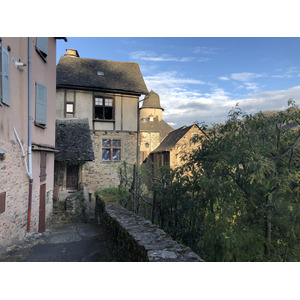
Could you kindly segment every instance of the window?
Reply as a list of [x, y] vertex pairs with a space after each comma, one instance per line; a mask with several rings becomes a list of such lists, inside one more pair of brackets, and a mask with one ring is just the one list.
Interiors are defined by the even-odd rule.
[[67, 103], [66, 106], [66, 113], [73, 113], [74, 111], [74, 107], [73, 103]]
[[9, 53], [0, 45], [0, 105], [3, 104], [10, 105], [10, 85], [9, 66]]
[[113, 139], [103, 139], [102, 142], [102, 161], [120, 161], [121, 159], [121, 140]]
[[36, 90], [35, 115], [35, 123], [40, 125], [45, 126], [47, 122], [47, 87], [44, 85], [37, 82], [36, 83]]
[[36, 50], [44, 61], [46, 62], [46, 58], [48, 54], [48, 38], [46, 37], [37, 37], [36, 40]]
[[112, 120], [114, 119], [113, 100], [112, 98], [107, 98], [97, 97], [95, 98], [94, 107], [94, 119], [97, 120]]
[[75, 109], [74, 105], [75, 107], [74, 103], [68, 103], [67, 101], [65, 108], [65, 117], [68, 118], [74, 118], [74, 113]]

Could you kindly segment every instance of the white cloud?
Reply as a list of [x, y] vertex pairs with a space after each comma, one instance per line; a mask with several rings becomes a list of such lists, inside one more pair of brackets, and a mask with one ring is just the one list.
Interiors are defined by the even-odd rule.
[[200, 57], [202, 58], [198, 58], [197, 61], [198, 62], [207, 62], [211, 60], [210, 58]]
[[209, 54], [216, 54], [216, 52], [217, 48], [208, 47], [202, 46], [197, 46], [199, 47], [195, 47], [193, 50], [194, 53]]
[[157, 55], [156, 53], [148, 51], [136, 51], [131, 53], [130, 54], [130, 58], [134, 60], [140, 60], [156, 62], [172, 61], [179, 62], [187, 62], [193, 60], [194, 60], [194, 58], [188, 57], [184, 57], [180, 58], [176, 57], [172, 57], [167, 54]]
[[283, 73], [279, 74], [271, 75], [271, 77], [276, 78], [294, 78], [296, 75], [296, 77], [300, 77], [299, 71], [297, 67], [292, 67], [288, 68], [284, 73], [280, 68], [278, 71], [278, 72], [282, 72]]
[[258, 74], [254, 73], [242, 72], [244, 73], [232, 73], [230, 76], [230, 78], [235, 80], [244, 82], [248, 81], [248, 82], [255, 78], [258, 78], [263, 76], [262, 74]]
[[226, 81], [231, 80], [229, 78], [225, 76], [222, 76], [218, 78], [221, 80]]
[[257, 90], [259, 87], [257, 83], [251, 82], [245, 82], [244, 84], [246, 89], [249, 90]]
[[161, 86], [171, 87], [175, 89], [176, 88], [181, 90], [180, 85], [188, 84], [192, 84], [199, 85], [205, 84], [205, 82], [196, 79], [179, 77], [177, 72], [173, 71], [171, 72], [162, 72], [152, 76], [144, 76], [144, 80], [146, 81], [148, 88], [153, 89], [158, 85]]
[[[300, 105], [300, 86], [296, 86], [287, 90], [269, 91], [258, 93], [252, 93], [245, 97], [234, 98], [231, 94], [216, 86], [196, 79], [182, 77], [176, 72], [165, 72], [150, 76], [144, 76], [147, 87], [159, 94], [162, 107], [165, 109], [163, 113], [163, 119], [176, 129], [184, 125], [190, 125], [196, 122], [203, 122], [210, 126], [212, 123], [221, 123], [225, 122], [229, 111], [238, 103], [242, 110], [248, 113], [254, 114], [260, 111], [271, 110], [279, 110], [287, 107], [287, 102], [291, 97]], [[255, 91], [257, 87], [256, 83], [244, 81], [242, 81], [244, 87], [251, 91]], [[210, 87], [210, 91], [205, 93], [201, 92], [202, 88]], [[247, 74], [238, 78], [250, 78]]]

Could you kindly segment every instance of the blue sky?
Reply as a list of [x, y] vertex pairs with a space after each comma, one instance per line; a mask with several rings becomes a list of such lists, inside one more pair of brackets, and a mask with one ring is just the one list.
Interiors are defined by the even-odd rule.
[[255, 114], [259, 111], [272, 110], [280, 110], [286, 108], [288, 99], [292, 98], [300, 105], [300, 38], [277, 37], [259, 38], [248, 37], [242, 38], [213, 37], [209, 38], [193, 37], [159, 37], [155, 38], [147, 37], [143, 38], [139, 37], [131, 38], [123, 37], [117, 38], [95, 37], [87, 38], [68, 37], [68, 42], [58, 41], [57, 46], [57, 61], [64, 54], [67, 48], [78, 50], [80, 57], [134, 62], [138, 63], [149, 91], [153, 90], [160, 95], [161, 105], [165, 110], [162, 118], [175, 128], [197, 122], [203, 122], [209, 125], [226, 121], [228, 112], [237, 103], [247, 113]]

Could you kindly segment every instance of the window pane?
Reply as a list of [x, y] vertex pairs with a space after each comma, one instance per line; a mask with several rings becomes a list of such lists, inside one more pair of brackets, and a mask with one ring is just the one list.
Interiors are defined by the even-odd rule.
[[105, 99], [105, 106], [109, 106], [112, 107], [112, 99]]
[[119, 140], [113, 140], [113, 147], [121, 147], [121, 141]]
[[110, 107], [105, 107], [105, 119], [107, 120], [111, 120], [113, 119], [112, 108]]
[[95, 119], [104, 119], [104, 112], [103, 107], [95, 107]]
[[68, 113], [73, 113], [73, 104], [67, 104], [66, 111]]
[[110, 149], [102, 149], [102, 161], [110, 161]]
[[119, 161], [121, 158], [121, 150], [119, 149], [113, 149], [113, 161]]
[[102, 142], [102, 146], [105, 147], [110, 147], [110, 144], [111, 140], [109, 139], [103, 139]]
[[101, 98], [95, 98], [95, 105], [103, 105], [103, 99]]

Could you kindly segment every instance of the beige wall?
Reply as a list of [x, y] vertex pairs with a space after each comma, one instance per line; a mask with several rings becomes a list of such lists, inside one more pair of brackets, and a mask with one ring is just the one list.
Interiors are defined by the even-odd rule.
[[[140, 163], [141, 163], [149, 156], [150, 152], [156, 149], [159, 145], [161, 141], [160, 133], [159, 132], [141, 131], [140, 134], [140, 153], [141, 151], [140, 159]], [[150, 144], [148, 148], [146, 144]]]
[[154, 118], [157, 117], [159, 122], [160, 121], [162, 120], [162, 111], [163, 111], [162, 109], [150, 108], [141, 108], [140, 111], [140, 119], [147, 118], [148, 118], [152, 115]]
[[182, 155], [189, 153], [194, 149], [195, 149], [201, 146], [199, 143], [192, 143], [191, 139], [195, 136], [193, 135], [196, 134], [199, 136], [203, 135], [203, 133], [195, 124], [176, 144], [171, 150], [170, 148], [170, 166], [171, 168], [175, 168], [180, 166], [184, 163], [182, 160]]
[[[9, 54], [10, 88], [10, 106], [0, 106], [0, 148], [6, 151], [6, 159], [0, 162], [0, 172], [1, 176], [0, 187], [0, 193], [6, 192], [5, 212], [0, 214], [0, 250], [9, 245], [17, 241], [21, 241], [24, 237], [26, 233], [28, 202], [29, 179], [26, 170], [21, 148], [17, 140], [13, 130], [14, 125], [24, 148], [25, 153], [28, 154], [28, 38], [24, 37], [20, 38], [15, 37], [13, 38], [2, 38], [2, 46], [6, 49], [10, 48]], [[55, 117], [56, 111], [55, 107], [56, 93], [56, 40], [53, 38], [48, 38], [48, 53], [46, 64], [35, 50], [36, 38], [31, 38], [31, 58], [32, 64], [31, 81], [32, 119], [31, 123], [33, 143], [51, 146], [55, 146]], [[32, 151], [32, 158], [33, 180], [33, 189], [31, 223], [31, 231], [38, 231], [40, 188], [40, 151]], [[35, 83], [36, 81], [47, 86], [47, 123], [46, 128], [42, 129], [34, 125], [35, 115]], [[47, 165], [46, 194], [46, 218], [48, 225], [51, 218], [52, 212], [52, 201], [54, 170], [54, 154], [49, 152], [47, 155]], [[17, 68], [13, 62], [20, 61], [27, 64], [25, 67]]]
[[105, 130], [128, 131], [137, 131], [137, 110], [139, 98], [136, 96], [124, 95], [112, 93], [110, 94], [105, 93], [106, 96], [110, 96], [114, 97], [115, 109], [115, 118], [114, 122], [97, 121], [93, 122], [93, 106], [94, 96], [97, 95], [101, 96], [102, 94], [98, 92], [96, 93], [91, 92], [87, 91], [69, 90], [63, 89], [58, 88], [56, 94], [56, 118], [65, 118], [65, 99], [72, 99], [74, 96], [75, 102], [75, 106], [74, 118], [88, 118], [91, 131], [92, 130]]

